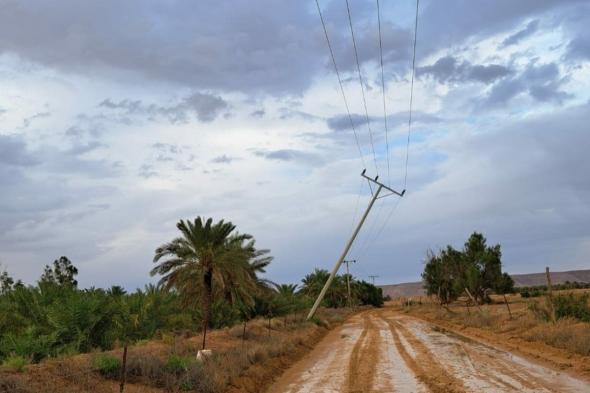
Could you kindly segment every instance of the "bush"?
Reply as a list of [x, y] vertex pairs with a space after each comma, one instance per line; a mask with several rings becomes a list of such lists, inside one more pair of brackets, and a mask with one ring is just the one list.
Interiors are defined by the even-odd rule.
[[577, 296], [571, 293], [570, 294], [553, 297], [553, 305], [555, 310], [556, 318], [560, 319], [570, 317], [586, 322], [590, 322], [590, 306], [587, 304], [590, 296], [588, 293]]
[[29, 362], [24, 357], [16, 355], [11, 355], [4, 361], [2, 365], [6, 368], [13, 371], [19, 372], [23, 372], [26, 368], [26, 367]]
[[115, 357], [107, 355], [99, 355], [93, 359], [92, 364], [92, 368], [96, 370], [105, 377], [110, 378], [118, 378], [121, 366], [121, 363], [119, 359]]
[[191, 358], [175, 355], [171, 355], [168, 359], [164, 365], [164, 371], [172, 374], [179, 375], [187, 372], [192, 362]]

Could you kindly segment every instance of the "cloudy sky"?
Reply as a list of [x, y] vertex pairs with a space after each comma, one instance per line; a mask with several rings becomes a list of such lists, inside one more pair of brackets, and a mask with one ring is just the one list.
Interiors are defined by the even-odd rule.
[[[34, 283], [44, 265], [65, 254], [79, 267], [81, 285], [138, 287], [148, 283], [154, 248], [175, 236], [178, 219], [205, 216], [232, 220], [242, 232], [254, 234], [260, 248], [270, 248], [275, 258], [268, 277], [279, 282], [296, 282], [313, 267], [331, 268], [371, 194], [359, 176], [366, 162], [367, 171], [399, 190], [404, 184], [415, 4], [414, 0], [382, 1], [382, 33], [389, 150], [385, 141], [376, 1], [350, 0], [377, 166], [373, 158], [344, 0], [320, 1], [364, 157], [359, 156], [314, 1], [238, 0], [199, 1], [40, 1], [0, 0], [0, 264], [15, 277]], [[501, 243], [506, 270], [517, 273], [590, 267], [590, 34], [587, 27], [590, 5], [586, 0], [424, 0], [420, 2], [414, 102], [406, 197], [381, 199], [375, 206], [349, 257], [358, 259], [351, 272], [362, 278], [376, 273], [379, 284], [418, 280], [426, 250], [452, 244], [459, 247], [473, 230], [483, 231], [491, 243]]]

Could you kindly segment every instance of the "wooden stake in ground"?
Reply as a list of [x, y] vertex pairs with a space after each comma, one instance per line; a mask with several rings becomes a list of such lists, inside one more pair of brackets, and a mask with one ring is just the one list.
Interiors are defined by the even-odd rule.
[[128, 347], [127, 343], [125, 343], [123, 353], [123, 358], [121, 367], [120, 384], [120, 393], [124, 393], [124, 388], [126, 381], [126, 369], [127, 355]]
[[508, 310], [510, 319], [512, 319], [511, 308], [510, 310], [509, 304], [506, 297], [506, 295], [504, 292], [503, 296], [506, 306]]
[[554, 306], [553, 302], [552, 289], [551, 277], [550, 276], [549, 267], [546, 267], [547, 290], [547, 299], [549, 304], [551, 317], [552, 322], [555, 323], [556, 322], [556, 318]]

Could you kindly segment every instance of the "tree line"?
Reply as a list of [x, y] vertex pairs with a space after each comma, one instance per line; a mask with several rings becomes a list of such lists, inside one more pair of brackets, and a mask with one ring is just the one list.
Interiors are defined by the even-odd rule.
[[[222, 220], [217, 222], [199, 217], [190, 221], [180, 220], [177, 225], [180, 235], [155, 249], [153, 275], [159, 277], [158, 285], [149, 284], [130, 293], [118, 285], [107, 288], [79, 288], [77, 280], [78, 270], [70, 260], [64, 256], [47, 265], [38, 281], [33, 285], [26, 285], [21, 281], [16, 281], [6, 272], [0, 273], [0, 361], [11, 356], [20, 356], [35, 363], [46, 357], [85, 352], [97, 349], [108, 350], [118, 344], [124, 347], [138, 340], [150, 339], [164, 332], [202, 334], [201, 349], [206, 347], [207, 330], [243, 323], [245, 328], [248, 320], [259, 317], [272, 318], [293, 314], [303, 316], [303, 311], [309, 308], [328, 277], [328, 271], [317, 269], [304, 277], [300, 284], [276, 284], [262, 277], [272, 260], [269, 251], [257, 248], [253, 236], [237, 232], [234, 224]], [[322, 304], [326, 307], [345, 307], [348, 303], [379, 306], [384, 304], [381, 289], [351, 276], [351, 300], [347, 296], [346, 275], [337, 275]]]
[[508, 274], [502, 272], [501, 251], [500, 245], [489, 246], [485, 237], [480, 233], [474, 232], [465, 243], [463, 249], [458, 250], [449, 245], [437, 253], [428, 251], [424, 270], [422, 274], [423, 284], [428, 296], [436, 296], [441, 305], [448, 305], [460, 296], [466, 296], [478, 304], [490, 302], [490, 293], [505, 294], [514, 292], [514, 282]]

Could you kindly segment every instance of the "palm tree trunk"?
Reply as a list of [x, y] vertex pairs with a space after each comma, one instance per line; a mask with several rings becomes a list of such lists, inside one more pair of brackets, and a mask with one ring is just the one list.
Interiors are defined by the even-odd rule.
[[212, 272], [210, 268], [204, 272], [203, 279], [204, 288], [203, 295], [202, 303], [203, 311], [203, 324], [202, 326], [203, 330], [202, 349], [204, 350], [206, 346], [206, 337], [207, 329], [209, 325], [210, 321], [210, 309], [212, 298]]

